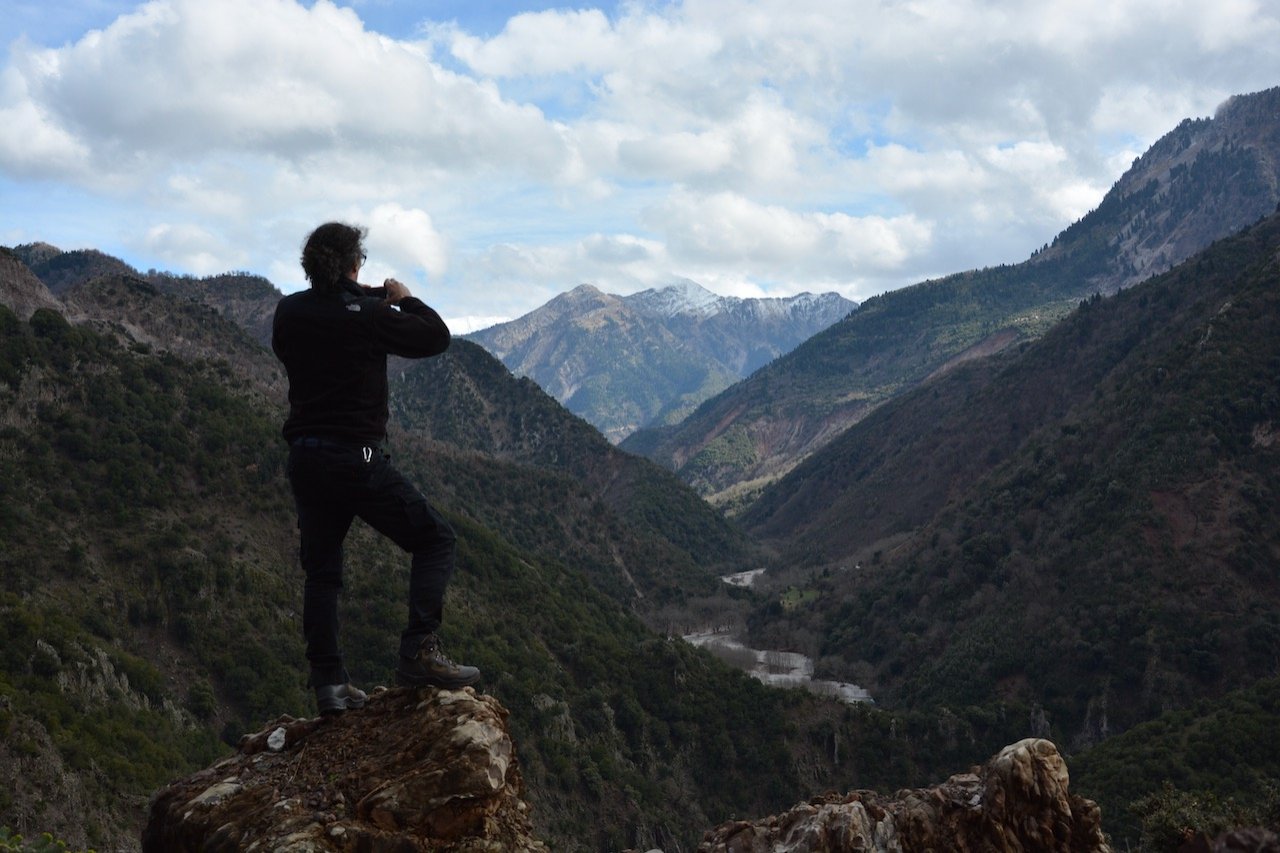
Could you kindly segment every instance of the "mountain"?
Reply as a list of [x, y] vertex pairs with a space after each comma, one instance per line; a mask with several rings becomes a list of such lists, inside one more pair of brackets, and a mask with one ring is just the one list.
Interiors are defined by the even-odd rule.
[[[284, 476], [283, 397], [268, 374], [273, 358], [245, 332], [200, 302], [165, 292], [149, 281], [80, 254], [91, 278], [69, 277], [63, 295], [94, 315], [72, 322], [66, 301], [22, 317], [0, 306], [0, 751], [0, 825], [33, 837], [50, 830], [80, 848], [134, 850], [150, 796], [172, 780], [226, 758], [231, 744], [273, 719], [311, 714], [298, 624], [301, 602], [294, 511]], [[739, 567], [756, 555], [741, 533], [660, 468], [619, 452], [526, 379], [517, 379], [478, 346], [461, 341], [445, 357], [394, 366], [392, 452], [459, 530], [458, 572], [450, 588], [444, 633], [451, 656], [482, 668], [484, 691], [506, 706], [537, 834], [559, 850], [692, 848], [703, 829], [736, 814], [767, 814], [828, 787], [917, 785], [947, 768], [966, 766], [1026, 733], [1021, 722], [859, 709], [794, 691], [771, 690], [693, 646], [648, 629], [640, 617], [651, 606], [700, 608], [707, 600], [744, 595], [714, 580], [717, 565]], [[344, 647], [355, 680], [370, 687], [387, 682], [403, 612], [405, 555], [358, 523], [348, 539], [343, 613]], [[32, 274], [10, 264], [0, 293], [17, 293]]]
[[[1175, 850], [1193, 836], [1215, 837], [1238, 827], [1269, 827], [1273, 844], [1280, 840], [1280, 741], [1273, 736], [1280, 722], [1280, 677], [1269, 677], [1220, 697], [1198, 699], [1191, 707], [1167, 711], [1076, 756], [1072, 762], [1072, 787], [1100, 803], [1109, 832], [1117, 846], [1126, 838], [1138, 849]], [[1207, 846], [1211, 850], [1265, 850], [1266, 846]]]
[[746, 506], [763, 485], [777, 478], [889, 399], [958, 364], [1039, 336], [1087, 295], [1112, 293], [1181, 262], [1195, 252], [1274, 211], [1280, 199], [1280, 88], [1229, 99], [1212, 119], [1186, 120], [1156, 143], [1117, 182], [1097, 208], [1023, 263], [961, 273], [867, 299], [855, 313], [708, 401], [677, 426], [646, 429], [633, 434], [621, 445], [671, 468], [703, 494], [735, 507]]
[[[459, 572], [450, 591], [446, 636], [451, 654], [483, 668], [485, 690], [507, 707], [536, 831], [557, 849], [691, 848], [701, 830], [737, 815], [775, 813], [822, 790], [916, 785], [1028, 735], [1052, 737], [1104, 804], [1104, 819], [1161, 792], [1163, 783], [1255, 795], [1274, 777], [1275, 667], [1280, 655], [1280, 506], [1276, 441], [1280, 224], [1272, 217], [1214, 245], [1169, 272], [1109, 295], [1059, 299], [1060, 323], [1026, 315], [1034, 335], [998, 327], [944, 370], [932, 369], [772, 486], [742, 518], [778, 557], [756, 590], [728, 589], [715, 573], [765, 564], [753, 543], [664, 471], [620, 452], [540, 390], [464, 340], [439, 360], [393, 364], [393, 453], [459, 529]], [[0, 294], [51, 299], [25, 316], [0, 308], [0, 829], [55, 830], [82, 846], [127, 850], [151, 794], [175, 777], [220, 761], [241, 733], [311, 708], [302, 679], [296, 541], [278, 431], [284, 402], [251, 335], [205, 305], [86, 251], [65, 259], [43, 247], [34, 263], [58, 271], [60, 298], [37, 288], [17, 249], [1, 256]], [[879, 706], [853, 707], [770, 690], [652, 627], [653, 607], [695, 620], [723, 608], [751, 608], [752, 645], [809, 652], [821, 674], [869, 686]], [[402, 608], [404, 556], [359, 525], [349, 541], [343, 633], [354, 675], [369, 687], [385, 680]], [[1093, 245], [1079, 232], [1036, 255], [1043, 269], [1065, 277], [1071, 252]], [[1012, 299], [997, 272], [969, 275], [972, 298]], [[252, 318], [253, 295], [233, 296], [223, 310]], [[956, 303], [940, 299], [935, 332]], [[1191, 181], [1205, 150], [1176, 179]]]
[[233, 368], [244, 383], [260, 387], [265, 401], [277, 402], [286, 394], [286, 380], [282, 366], [246, 329], [214, 307], [189, 296], [160, 290], [153, 284], [134, 275], [112, 273], [67, 285], [62, 300], [72, 308], [81, 325], [120, 335], [134, 346], [153, 348], [189, 360], [220, 361]]
[[[694, 597], [718, 595], [722, 586], [715, 577], [763, 560], [743, 534], [669, 472], [644, 459], [617, 450], [585, 421], [571, 415], [529, 379], [518, 379], [478, 345], [462, 339], [453, 343], [447, 356], [415, 363], [394, 377], [392, 416], [397, 444], [431, 446], [438, 458], [418, 475], [440, 493], [454, 496], [459, 504], [474, 508], [475, 518], [533, 554], [583, 567], [602, 590], [641, 614]], [[597, 520], [589, 535], [580, 523], [585, 515]], [[474, 463], [478, 455], [488, 461], [482, 470]]]
[[[752, 640], [767, 647], [805, 637], [830, 676], [855, 679], [887, 706], [918, 708], [983, 706], [998, 714], [1020, 706], [1067, 749], [1085, 749], [1148, 720], [1275, 676], [1280, 650], [1280, 458], [1280, 385], [1280, 212], [1216, 244], [1164, 274], [1108, 297], [1092, 296], [1040, 339], [958, 367], [896, 397], [817, 452], [766, 491], [741, 520], [776, 549], [788, 608], [776, 598], [752, 616]], [[1203, 778], [1219, 778], [1220, 764], [1199, 753], [1188, 760]], [[1161, 776], [1125, 780], [1129, 789], [1158, 790]], [[1274, 750], [1255, 756], [1275, 767]], [[1263, 719], [1280, 720], [1273, 701]]]
[[75, 283], [109, 275], [137, 275], [137, 271], [119, 259], [93, 249], [65, 251], [46, 243], [34, 243], [13, 247], [12, 251], [46, 286], [55, 295], [60, 296]]
[[222, 315], [242, 328], [256, 341], [265, 347], [269, 347], [275, 306], [281, 294], [267, 279], [247, 272], [232, 273], [203, 277], [179, 276], [151, 271], [145, 278], [160, 290], [213, 307]]
[[[151, 270], [144, 274], [119, 259], [95, 250], [65, 251], [48, 243], [38, 242], [6, 249], [8, 256], [20, 264], [21, 272], [7, 270], [4, 279], [11, 280], [20, 275], [37, 280], [48, 295], [63, 298], [60, 306], [43, 297], [43, 306], [69, 312], [78, 320], [74, 289], [99, 279], [131, 280], [148, 284], [155, 290], [212, 308], [245, 331], [262, 346], [269, 346], [271, 317], [281, 293], [265, 278], [245, 272], [224, 274], [199, 278], [188, 275], [177, 275]], [[83, 313], [87, 319], [102, 319], [104, 305], [98, 304]]]
[[676, 422], [700, 403], [848, 314], [857, 305], [834, 293], [763, 299], [722, 298], [688, 281], [619, 298], [586, 284], [559, 296], [522, 318], [468, 335], [503, 361], [515, 374], [530, 377], [566, 407], [593, 424], [615, 443], [645, 424]]

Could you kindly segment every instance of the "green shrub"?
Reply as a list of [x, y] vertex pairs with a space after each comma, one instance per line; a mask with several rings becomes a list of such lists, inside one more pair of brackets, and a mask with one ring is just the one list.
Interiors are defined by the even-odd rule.
[[1265, 784], [1254, 799], [1238, 800], [1233, 797], [1221, 797], [1210, 791], [1180, 791], [1167, 781], [1159, 791], [1135, 801], [1130, 807], [1131, 812], [1139, 818], [1141, 826], [1141, 849], [1153, 853], [1176, 852], [1186, 840], [1202, 835], [1211, 839], [1231, 830], [1253, 827], [1280, 828], [1280, 788], [1274, 783]]
[[[7, 827], [0, 827], [0, 851], [11, 851], [15, 853], [76, 853], [66, 843], [60, 840], [55, 840], [51, 834], [43, 833], [40, 838], [29, 841], [24, 840], [23, 836], [11, 833]], [[82, 853], [95, 853], [90, 848]]]

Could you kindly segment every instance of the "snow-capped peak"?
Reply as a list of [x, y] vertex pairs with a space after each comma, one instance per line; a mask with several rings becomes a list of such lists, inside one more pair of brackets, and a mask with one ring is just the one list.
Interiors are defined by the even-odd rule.
[[665, 317], [672, 317], [682, 315], [709, 316], [719, 313], [733, 300], [718, 295], [687, 279], [681, 279], [675, 283], [659, 289], [650, 289], [625, 297], [624, 301], [632, 307], [645, 312]]

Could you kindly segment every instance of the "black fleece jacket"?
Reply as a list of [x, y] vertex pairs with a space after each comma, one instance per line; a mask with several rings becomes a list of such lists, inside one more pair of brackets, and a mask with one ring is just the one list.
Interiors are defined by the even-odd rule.
[[288, 373], [290, 413], [282, 430], [287, 441], [308, 435], [374, 446], [384, 440], [388, 415], [387, 355], [421, 358], [444, 353], [451, 341], [450, 331], [437, 312], [413, 296], [402, 299], [395, 308], [379, 295], [373, 295], [348, 279], [337, 292], [323, 292], [313, 289], [288, 295], [278, 302], [273, 323], [272, 347]]

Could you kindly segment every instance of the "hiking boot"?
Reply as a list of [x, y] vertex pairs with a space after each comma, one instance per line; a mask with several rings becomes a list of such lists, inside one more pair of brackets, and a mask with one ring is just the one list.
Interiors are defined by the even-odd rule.
[[424, 639], [416, 656], [412, 657], [400, 656], [395, 676], [397, 685], [410, 687], [433, 686], [454, 689], [470, 685], [476, 682], [480, 676], [479, 670], [473, 666], [456, 664], [443, 654], [438, 637], [434, 633]]
[[324, 715], [335, 714], [364, 707], [367, 700], [367, 694], [350, 683], [316, 686], [315, 691], [317, 704], [320, 714]]

